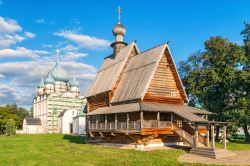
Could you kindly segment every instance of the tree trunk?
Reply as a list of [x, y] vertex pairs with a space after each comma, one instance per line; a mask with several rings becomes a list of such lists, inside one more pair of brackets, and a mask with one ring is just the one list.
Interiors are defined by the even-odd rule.
[[220, 127], [221, 126], [217, 126], [216, 128], [216, 132], [215, 139], [217, 141], [219, 141]]
[[245, 136], [245, 140], [246, 142], [250, 142], [250, 135], [248, 131], [248, 126], [246, 125], [244, 125], [243, 128]]

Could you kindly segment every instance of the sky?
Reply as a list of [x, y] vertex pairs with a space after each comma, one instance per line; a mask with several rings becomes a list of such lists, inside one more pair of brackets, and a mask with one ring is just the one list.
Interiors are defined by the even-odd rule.
[[81, 92], [84, 95], [100, 66], [104, 58], [113, 52], [109, 45], [115, 40], [111, 30], [117, 23], [117, 7], [120, 5], [122, 9], [121, 18], [121, 22], [126, 28], [127, 32], [124, 38], [125, 42], [129, 43], [136, 40], [140, 50], [143, 51], [151, 48], [157, 45], [170, 41], [169, 45], [174, 59], [176, 63], [186, 59], [190, 54], [204, 49], [204, 43], [210, 36], [221, 36], [227, 38], [231, 41], [240, 44], [242, 43], [242, 37], [240, 34], [244, 27], [243, 22], [250, 22], [250, 1], [246, 0], [215, 0], [203, 1], [191, 0], [187, 1], [181, 0], [138, 0], [134, 1], [130, 0], [65, 0], [56, 1], [48, 0], [0, 0], [0, 105], [15, 103], [21, 106], [30, 107], [35, 96], [36, 92], [36, 88], [42, 77], [55, 65], [56, 57], [56, 50], [60, 50], [60, 59], [64, 68], [67, 70], [71, 77], [75, 71], [77, 79], [80, 81]]

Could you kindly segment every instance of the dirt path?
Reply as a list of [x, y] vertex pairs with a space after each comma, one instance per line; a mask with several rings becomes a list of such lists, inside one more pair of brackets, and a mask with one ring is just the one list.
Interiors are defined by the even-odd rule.
[[221, 158], [217, 159], [212, 159], [204, 157], [191, 154], [185, 154], [179, 157], [178, 159], [180, 162], [193, 163], [213, 164], [222, 165], [250, 165], [250, 150], [244, 150], [240, 151], [234, 151], [235, 154], [236, 152], [236, 156], [232, 157]]

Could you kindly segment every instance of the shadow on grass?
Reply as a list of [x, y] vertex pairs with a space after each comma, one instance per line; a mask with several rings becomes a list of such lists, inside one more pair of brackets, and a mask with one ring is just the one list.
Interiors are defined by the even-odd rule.
[[65, 135], [64, 134], [63, 139], [67, 140], [72, 143], [81, 144], [85, 144], [86, 142], [86, 136], [84, 135], [78, 136], [80, 135], [75, 136], [77, 135]]
[[233, 143], [242, 144], [250, 144], [249, 142], [247, 142], [240, 140], [230, 140], [229, 143]]

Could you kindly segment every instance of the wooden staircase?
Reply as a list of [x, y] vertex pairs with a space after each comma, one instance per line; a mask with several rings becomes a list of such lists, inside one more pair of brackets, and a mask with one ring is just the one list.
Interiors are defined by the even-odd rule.
[[193, 135], [192, 137], [189, 133], [182, 129], [176, 126], [174, 130], [174, 134], [175, 134], [181, 138], [186, 142], [192, 146], [194, 145], [194, 141], [192, 140], [194, 140]]
[[235, 156], [235, 153], [232, 152], [225, 149], [216, 149], [208, 148], [204, 148], [198, 147], [200, 148], [192, 148], [190, 151], [191, 154], [193, 154], [206, 157], [217, 159], [217, 158], [221, 158]]

